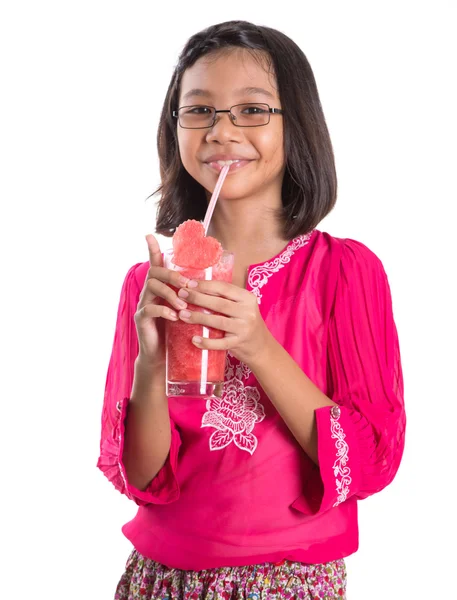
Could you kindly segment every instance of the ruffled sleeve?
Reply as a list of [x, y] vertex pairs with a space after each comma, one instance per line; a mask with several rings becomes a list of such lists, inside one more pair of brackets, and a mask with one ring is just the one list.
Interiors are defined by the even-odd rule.
[[346, 239], [343, 247], [335, 302], [329, 325], [328, 340], [328, 395], [338, 406], [320, 408], [315, 411], [318, 436], [318, 464], [308, 482], [305, 494], [294, 503], [294, 508], [309, 514], [316, 514], [337, 506], [352, 497], [362, 499], [380, 491], [392, 482], [398, 470], [403, 453], [406, 423], [403, 380], [398, 336], [394, 320], [390, 288], [384, 268], [378, 257], [359, 241]]
[[138, 263], [129, 269], [122, 287], [118, 309], [114, 340], [106, 378], [101, 428], [100, 453], [97, 466], [118, 490], [141, 506], [149, 503], [166, 504], [175, 501], [179, 496], [179, 488], [176, 477], [178, 453], [181, 442], [180, 436], [172, 419], [170, 419], [171, 431], [171, 445], [169, 455], [163, 467], [152, 481], [146, 490], [142, 491], [134, 487], [129, 483], [122, 460], [124, 440], [124, 424], [134, 376], [134, 365], [139, 350], [134, 318], [143, 282], [138, 281], [138, 271], [142, 263]]

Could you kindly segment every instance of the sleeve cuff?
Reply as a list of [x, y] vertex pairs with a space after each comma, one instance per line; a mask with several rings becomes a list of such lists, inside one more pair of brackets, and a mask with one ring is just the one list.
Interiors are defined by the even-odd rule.
[[116, 406], [119, 412], [118, 424], [114, 431], [112, 440], [106, 440], [104, 448], [97, 465], [118, 490], [139, 505], [154, 504], [168, 504], [177, 500], [180, 494], [180, 490], [176, 475], [179, 449], [181, 444], [180, 436], [172, 420], [170, 420], [171, 432], [171, 440], [170, 451], [165, 463], [151, 482], [146, 490], [140, 490], [129, 483], [122, 459], [124, 445], [125, 423], [129, 398], [126, 398]]
[[312, 515], [320, 513], [336, 507], [356, 493], [360, 486], [361, 477], [359, 452], [355, 425], [352, 420], [349, 412], [344, 406], [326, 406], [315, 410], [318, 440], [318, 452], [319, 466], [315, 466], [305, 486], [304, 493], [291, 506], [302, 513]]

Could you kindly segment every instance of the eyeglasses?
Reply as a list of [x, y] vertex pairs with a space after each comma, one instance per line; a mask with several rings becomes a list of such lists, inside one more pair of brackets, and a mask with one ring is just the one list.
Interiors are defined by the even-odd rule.
[[173, 111], [172, 116], [178, 119], [180, 127], [187, 129], [197, 129], [210, 128], [215, 124], [217, 113], [229, 113], [233, 125], [240, 127], [255, 127], [267, 125], [270, 121], [270, 114], [284, 114], [283, 109], [271, 108], [268, 104], [262, 103], [245, 103], [232, 106], [229, 110], [216, 110], [215, 107], [203, 105], [196, 105], [180, 107], [177, 111]]

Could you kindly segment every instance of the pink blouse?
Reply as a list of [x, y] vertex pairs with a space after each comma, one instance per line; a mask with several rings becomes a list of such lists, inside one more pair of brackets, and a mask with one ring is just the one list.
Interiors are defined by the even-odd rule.
[[223, 398], [197, 399], [169, 398], [172, 438], [168, 461], [144, 492], [130, 485], [122, 461], [124, 425], [138, 344], [133, 317], [150, 263], [135, 264], [127, 274], [121, 292], [114, 342], [107, 376], [102, 419], [101, 447], [98, 466], [117, 489], [139, 504], [136, 516], [122, 528], [124, 534], [141, 554], [172, 568], [194, 570], [288, 560], [311, 564], [322, 563], [348, 556], [358, 549], [357, 501], [379, 492], [393, 481], [402, 457], [406, 424], [400, 351], [388, 280], [380, 259], [362, 243], [316, 230], [292, 240], [280, 254], [267, 262], [249, 267], [247, 289], [256, 295], [262, 316], [272, 334], [319, 389], [339, 406], [316, 409], [319, 467], [314, 464], [300, 447], [247, 366], [228, 354]]

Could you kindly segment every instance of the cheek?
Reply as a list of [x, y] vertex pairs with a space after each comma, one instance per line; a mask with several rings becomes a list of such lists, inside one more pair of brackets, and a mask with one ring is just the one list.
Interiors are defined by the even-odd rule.
[[195, 137], [187, 131], [179, 128], [177, 133], [178, 143], [179, 152], [184, 166], [190, 162], [192, 162], [192, 157], [195, 156], [195, 150], [196, 146]]
[[282, 167], [284, 160], [284, 144], [282, 130], [275, 130], [262, 133], [257, 142], [257, 147], [263, 158], [264, 164], [268, 166], [269, 170]]

